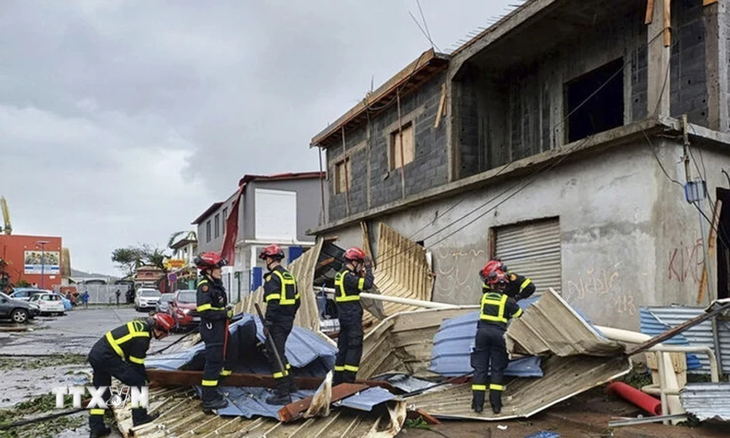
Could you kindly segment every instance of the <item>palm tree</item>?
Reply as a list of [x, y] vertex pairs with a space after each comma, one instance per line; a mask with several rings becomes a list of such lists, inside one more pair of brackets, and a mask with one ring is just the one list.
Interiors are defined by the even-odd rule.
[[172, 249], [173, 244], [175, 243], [179, 236], [180, 236], [189, 232], [187, 231], [179, 231], [171, 234], [167, 246], [168, 248]]

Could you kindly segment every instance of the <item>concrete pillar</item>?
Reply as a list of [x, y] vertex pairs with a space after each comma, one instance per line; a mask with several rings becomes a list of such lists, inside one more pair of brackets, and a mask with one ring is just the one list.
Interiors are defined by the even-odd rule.
[[668, 117], [670, 113], [670, 87], [671, 77], [669, 69], [671, 52], [671, 45], [665, 48], [664, 39], [662, 33], [665, 28], [664, 19], [665, 2], [671, 2], [671, 0], [656, 0], [654, 10], [652, 22], [648, 26], [647, 39], [648, 73], [647, 112], [650, 117]]
[[720, 1], [704, 8], [706, 27], [705, 43], [707, 64], [708, 118], [709, 128], [723, 132], [730, 132], [730, 89], [730, 69], [728, 65], [728, 38], [730, 38], [730, 15], [727, 2]]

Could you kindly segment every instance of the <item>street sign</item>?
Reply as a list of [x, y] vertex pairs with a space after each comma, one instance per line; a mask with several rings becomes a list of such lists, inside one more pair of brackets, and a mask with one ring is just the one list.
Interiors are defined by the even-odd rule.
[[165, 260], [164, 264], [167, 269], [178, 269], [182, 268], [186, 266], [186, 261], [182, 259], [167, 259], [169, 260]]

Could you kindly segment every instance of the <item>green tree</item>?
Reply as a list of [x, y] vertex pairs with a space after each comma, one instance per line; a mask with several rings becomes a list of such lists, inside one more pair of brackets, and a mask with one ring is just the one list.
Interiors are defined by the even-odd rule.
[[130, 276], [134, 274], [138, 266], [142, 264], [145, 258], [145, 253], [143, 248], [130, 246], [125, 248], [118, 248], [113, 250], [111, 258], [114, 263], [116, 263], [118, 268], [124, 272], [126, 276]]
[[168, 269], [165, 265], [165, 261], [171, 257], [164, 252], [165, 251], [158, 248], [152, 248], [148, 246], [144, 246], [144, 260], [146, 264], [157, 267], [161, 270], [166, 274], [168, 273]]

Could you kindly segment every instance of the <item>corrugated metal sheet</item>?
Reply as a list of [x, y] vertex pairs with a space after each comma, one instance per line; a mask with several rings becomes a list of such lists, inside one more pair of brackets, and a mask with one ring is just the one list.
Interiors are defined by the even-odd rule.
[[335, 406], [343, 406], [362, 411], [371, 412], [375, 406], [397, 398], [397, 397], [387, 390], [379, 387], [372, 387], [339, 401], [335, 403]]
[[[309, 437], [339, 438], [351, 436], [375, 438], [397, 436], [405, 420], [406, 406], [405, 402], [388, 402], [388, 409], [383, 412], [373, 413], [358, 412], [348, 409], [340, 409], [323, 418], [314, 418], [285, 424], [269, 418], [244, 419], [240, 417], [230, 418], [204, 414], [200, 407], [200, 401], [192, 389], [160, 389], [150, 390], [151, 411], [160, 413], [161, 417], [151, 424], [142, 426], [134, 431], [136, 436], [150, 438], [193, 436], [204, 438], [215, 437], [245, 437], [289, 438], [294, 436]], [[127, 437], [132, 427], [131, 412], [129, 408], [114, 411], [119, 429]]]
[[522, 317], [512, 321], [505, 335], [508, 349], [512, 354], [533, 356], [551, 354], [562, 356], [584, 355], [609, 357], [623, 354], [625, 350], [624, 345], [606, 339], [584, 318], [555, 292], [550, 290], [541, 296], [539, 300], [528, 308]]
[[[435, 334], [431, 354], [431, 363], [428, 370], [440, 375], [450, 377], [461, 376], [471, 372], [471, 352], [474, 345], [479, 317], [479, 312], [475, 311], [465, 315], [446, 320], [442, 324], [439, 331]], [[510, 361], [505, 373], [509, 376], [530, 377], [543, 377], [539, 357], [527, 357]], [[537, 298], [519, 301], [520, 306], [524, 309], [535, 302]]]
[[[640, 329], [642, 333], [652, 336], [656, 336], [661, 334], [670, 329], [671, 327], [660, 322], [654, 314], [647, 308], [640, 308]], [[702, 365], [696, 354], [687, 354], [686, 357], [688, 370], [694, 370], [701, 369]], [[664, 342], [662, 344], [673, 345], [689, 345], [688, 341], [681, 333]]]
[[537, 292], [542, 293], [552, 288], [559, 292], [562, 286], [561, 269], [561, 242], [559, 221], [554, 219], [526, 224], [505, 227], [496, 229], [496, 254], [508, 267], [512, 271], [531, 278], [537, 287]]
[[692, 414], [700, 420], [718, 419], [730, 421], [730, 383], [690, 383], [684, 388], [680, 394], [680, 398], [682, 405], [687, 412]]
[[468, 306], [454, 309], [430, 309], [399, 313], [387, 318], [364, 337], [363, 352], [358, 378], [368, 378], [388, 373], [404, 373], [422, 378], [437, 377], [439, 376], [428, 371], [434, 334], [438, 331], [443, 320], [472, 312], [477, 306]]
[[471, 389], [469, 384], [446, 387], [408, 398], [408, 402], [436, 417], [474, 419], [491, 421], [530, 416], [575, 395], [628, 373], [631, 369], [630, 359], [624, 356], [624, 349], [622, 345], [607, 340], [598, 333], [573, 309], [553, 291], [548, 291], [534, 304], [527, 308], [523, 316], [511, 323], [506, 334], [510, 353], [548, 355], [542, 362], [544, 377], [537, 379], [517, 378], [507, 383], [503, 399], [504, 405], [501, 415], [496, 416], [488, 409], [479, 415], [471, 410]]
[[[646, 311], [651, 313], [656, 319], [660, 323], [670, 327], [675, 327], [703, 313], [705, 309], [698, 307], [668, 306], [661, 307], [646, 307]], [[711, 321], [708, 320], [689, 329], [683, 332], [682, 335], [692, 346], [706, 346], [715, 349], [714, 345]], [[718, 319], [718, 329], [720, 341], [720, 346], [724, 373], [730, 373], [730, 323], [726, 320]], [[701, 370], [706, 373], [709, 373], [709, 363], [706, 355], [700, 354], [696, 354], [702, 366]]]
[[[380, 222], [379, 229], [377, 264], [377, 268], [374, 272], [376, 288], [384, 295], [428, 301], [432, 299], [433, 277], [426, 256], [426, 251], [424, 247], [403, 236], [385, 224]], [[399, 312], [415, 310], [419, 307], [402, 304], [383, 301], [382, 306], [386, 318]], [[370, 325], [379, 322], [374, 316], [366, 312], [363, 318], [364, 323]]]
[[[297, 259], [288, 265], [287, 269], [293, 274], [297, 281], [301, 299], [301, 305], [297, 313], [294, 323], [296, 325], [310, 330], [321, 335], [324, 339], [330, 339], [320, 333], [320, 320], [315, 296], [311, 291], [314, 273], [322, 246], [323, 240], [318, 238], [316, 245], [310, 249]], [[254, 303], [259, 303], [262, 309], [266, 309], [263, 302], [263, 287], [262, 286], [235, 305], [235, 313], [241, 313], [256, 314]]]

